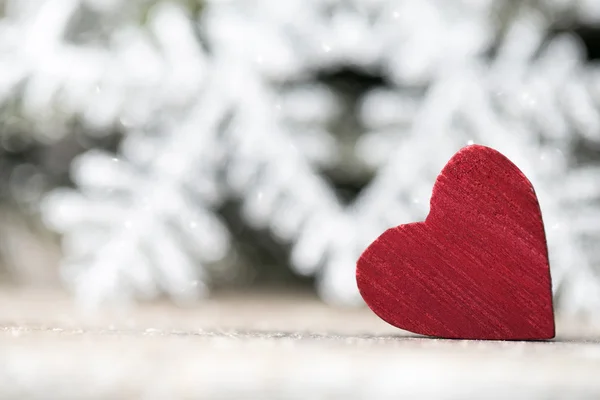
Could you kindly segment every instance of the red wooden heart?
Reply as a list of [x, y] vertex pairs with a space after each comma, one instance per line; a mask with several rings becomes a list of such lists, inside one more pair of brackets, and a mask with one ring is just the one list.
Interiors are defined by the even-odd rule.
[[496, 150], [477, 145], [462, 148], [447, 164], [438, 177], [433, 190], [430, 212], [425, 221], [403, 225], [387, 230], [367, 248], [358, 260], [356, 274], [358, 288], [367, 305], [382, 319], [399, 328], [420, 334], [446, 338], [511, 340], [552, 339], [555, 333], [550, 273], [544, 227], [536, 194], [530, 182], [514, 164]]

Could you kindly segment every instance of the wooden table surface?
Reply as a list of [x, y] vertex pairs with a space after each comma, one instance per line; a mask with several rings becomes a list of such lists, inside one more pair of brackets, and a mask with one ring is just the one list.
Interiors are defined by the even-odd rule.
[[429, 339], [408, 334], [387, 325], [366, 309], [340, 309], [326, 306], [311, 296], [292, 293], [270, 293], [219, 295], [193, 307], [180, 308], [164, 303], [94, 312], [81, 310], [66, 296], [56, 292], [4, 290], [0, 291], [0, 399], [200, 399], [522, 399], [600, 399], [600, 329], [586, 322], [557, 318], [558, 339], [547, 342], [508, 342]]

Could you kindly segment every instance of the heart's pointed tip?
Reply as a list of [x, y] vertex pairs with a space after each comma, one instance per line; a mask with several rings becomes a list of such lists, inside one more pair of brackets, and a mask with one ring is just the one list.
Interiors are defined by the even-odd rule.
[[540, 333], [523, 336], [512, 337], [503, 339], [500, 340], [521, 341], [549, 341], [555, 339], [556, 336], [554, 330], [550, 331], [552, 332], [540, 332]]
[[540, 336], [540, 340], [551, 340], [555, 338], [556, 336], [556, 332], [555, 327], [554, 320], [552, 320], [551, 325], [545, 330], [544, 330]]
[[525, 334], [517, 335], [513, 337], [509, 337], [502, 340], [521, 341], [546, 341], [554, 339], [556, 336], [554, 326], [553, 324], [552, 326], [547, 328], [543, 328], [536, 332], [532, 332]]

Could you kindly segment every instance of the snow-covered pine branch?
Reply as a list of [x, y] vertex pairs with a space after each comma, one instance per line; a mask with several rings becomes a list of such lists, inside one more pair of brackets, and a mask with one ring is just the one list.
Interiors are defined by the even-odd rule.
[[[8, 0], [5, 5], [5, 15], [0, 21], [0, 106], [10, 109], [11, 121], [22, 125], [43, 143], [59, 139], [70, 132], [69, 123], [78, 118], [88, 131], [98, 135], [105, 134], [115, 127], [123, 125], [125, 130], [147, 124], [156, 113], [182, 112], [190, 105], [202, 86], [205, 75], [205, 56], [195, 36], [190, 17], [184, 8], [173, 3], [158, 3], [149, 10], [147, 22], [142, 26], [126, 18], [113, 17], [127, 10], [136, 15], [133, 9], [142, 7], [143, 3], [118, 0], [103, 2], [80, 0], [52, 0], [36, 1]], [[85, 26], [78, 30], [73, 28], [79, 19], [104, 21], [104, 14], [112, 15], [111, 21], [121, 21], [114, 26]]]
[[[557, 286], [564, 308], [579, 311], [597, 295], [595, 269], [600, 261], [593, 242], [598, 238], [596, 172], [591, 166], [574, 165], [573, 138], [598, 141], [597, 87], [600, 79], [596, 69], [582, 63], [581, 48], [571, 36], [548, 40], [549, 15], [517, 14], [503, 22], [508, 29], [502, 42], [494, 19], [495, 1], [316, 0], [207, 2], [199, 24], [210, 51], [205, 53], [185, 9], [170, 3], [157, 3], [143, 26], [124, 17], [108, 34], [92, 34], [104, 40], [77, 43], [67, 38], [70, 25], [86, 6], [99, 13], [110, 13], [134, 2], [82, 0], [11, 1], [1, 22], [0, 103], [5, 105], [22, 96], [17, 108], [47, 140], [64, 134], [65, 121], [81, 117], [86, 128], [102, 132], [117, 122], [127, 134], [116, 162], [111, 155], [91, 151], [74, 164], [74, 178], [81, 191], [55, 192], [44, 205], [48, 222], [65, 235], [65, 247], [71, 267], [64, 270], [74, 287], [91, 301], [113, 296], [153, 296], [163, 291], [180, 300], [198, 293], [203, 284], [199, 262], [222, 257], [228, 235], [211, 210], [218, 200], [216, 171], [226, 161], [226, 186], [240, 199], [247, 224], [265, 229], [292, 246], [291, 263], [296, 272], [319, 276], [321, 296], [331, 301], [350, 303], [358, 301], [354, 278], [354, 263], [359, 252], [385, 227], [425, 217], [432, 181], [451, 154], [470, 141], [491, 145], [508, 155], [532, 178], [543, 208]], [[334, 162], [339, 153], [334, 133], [328, 131], [327, 123], [340, 109], [339, 100], [313, 78], [320, 72], [349, 67], [384, 76], [389, 86], [365, 93], [356, 116], [366, 131], [356, 146], [356, 155], [377, 174], [351, 206], [344, 206], [319, 168]], [[550, 6], [587, 11], [586, 1], [575, 0]], [[232, 120], [222, 138], [218, 128], [231, 110]], [[489, 52], [500, 41], [500, 49]]]
[[41, 206], [48, 225], [64, 235], [64, 248], [66, 255], [64, 270], [65, 277], [82, 299], [93, 304], [107, 300], [138, 297], [146, 298], [165, 293], [176, 301], [188, 301], [204, 293], [206, 283], [202, 263], [219, 260], [227, 253], [229, 236], [228, 231], [211, 209], [219, 201], [221, 190], [217, 175], [224, 159], [217, 142], [219, 126], [227, 115], [230, 103], [214, 80], [204, 94], [182, 120], [169, 119], [157, 128], [159, 135], [155, 138], [148, 137], [148, 132], [129, 135], [123, 144], [119, 158], [94, 151], [83, 154], [73, 165], [73, 177], [81, 191], [57, 190], [49, 195]]
[[[360, 251], [384, 228], [424, 217], [435, 176], [454, 152], [471, 141], [494, 146], [514, 160], [533, 179], [545, 214], [557, 288], [583, 285], [593, 289], [597, 285], [589, 253], [584, 250], [580, 229], [569, 224], [580, 209], [588, 216], [598, 215], [599, 209], [591, 202], [597, 193], [588, 193], [586, 208], [570, 201], [591, 182], [595, 170], [574, 168], [566, 162], [573, 150], [571, 140], [583, 126], [593, 136], [597, 115], [592, 98], [586, 98], [581, 83], [589, 74], [567, 74], [574, 57], [547, 64], [544, 51], [535, 58], [545, 39], [547, 22], [531, 14], [511, 25], [496, 57], [490, 62], [484, 54], [493, 37], [488, 11], [474, 5], [469, 15], [481, 16], [465, 26], [452, 24], [452, 10], [433, 2], [378, 2], [369, 15], [343, 5], [336, 8], [325, 2], [314, 7], [281, 9], [259, 1], [249, 11], [232, 1], [207, 10], [208, 28], [221, 54], [244, 71], [244, 81], [230, 137], [233, 145], [230, 161], [230, 182], [244, 200], [244, 213], [250, 223], [271, 229], [275, 236], [292, 243], [292, 264], [297, 271], [320, 276], [321, 295], [333, 301], [354, 302], [358, 298], [354, 280], [354, 262]], [[279, 109], [279, 87], [270, 81], [309, 81], [313, 69], [332, 69], [347, 65], [370, 70], [379, 68], [393, 84], [392, 89], [367, 94], [363, 102], [362, 119], [372, 132], [359, 143], [358, 150], [380, 170], [351, 207], [345, 208], [336, 200], [335, 191], [317, 171], [312, 156], [294, 142], [299, 126]], [[556, 38], [545, 50], [549, 54], [577, 54], [577, 45], [570, 39]], [[315, 117], [310, 127], [313, 139], [327, 146], [330, 141], [327, 129], [315, 129]], [[314, 91], [303, 100], [326, 104], [327, 91]], [[523, 100], [532, 90], [541, 97], [539, 109]], [[406, 88], [423, 87], [424, 97], [402, 96]], [[562, 299], [570, 308], [582, 308], [571, 293]], [[402, 17], [408, 28], [390, 23], [395, 29], [386, 30], [386, 23]], [[560, 102], [562, 96], [578, 99], [579, 108]], [[248, 37], [260, 45], [239, 47], [239, 41]], [[364, 30], [366, 15], [375, 16], [376, 23]], [[558, 122], [549, 124], [542, 116], [563, 120], [563, 132]], [[311, 105], [297, 100], [296, 109], [310, 109]], [[383, 108], [400, 112], [398, 117], [379, 111]], [[343, 34], [350, 32], [349, 25], [359, 30], [361, 35]], [[574, 189], [564, 194], [557, 182]], [[575, 58], [575, 67], [581, 68], [581, 58]], [[377, 146], [387, 148], [375, 157]], [[282, 231], [282, 221], [292, 226]], [[366, 51], [365, 42], [376, 43]], [[420, 26], [413, 26], [410, 21], [419, 21]], [[585, 274], [589, 282], [580, 281]]]

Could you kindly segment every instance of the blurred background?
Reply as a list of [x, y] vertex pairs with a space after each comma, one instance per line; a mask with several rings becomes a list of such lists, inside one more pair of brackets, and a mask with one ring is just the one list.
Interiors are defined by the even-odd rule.
[[219, 291], [294, 290], [316, 293], [327, 304], [361, 306], [354, 279], [355, 261], [363, 249], [387, 227], [424, 219], [436, 175], [453, 153], [470, 142], [491, 146], [503, 152], [531, 178], [540, 199], [548, 237], [557, 310], [565, 314], [600, 318], [600, 68], [600, 2], [593, 0], [285, 0], [0, 0], [0, 279], [2, 287], [65, 288], [85, 305], [166, 299], [178, 305], [194, 304]]

